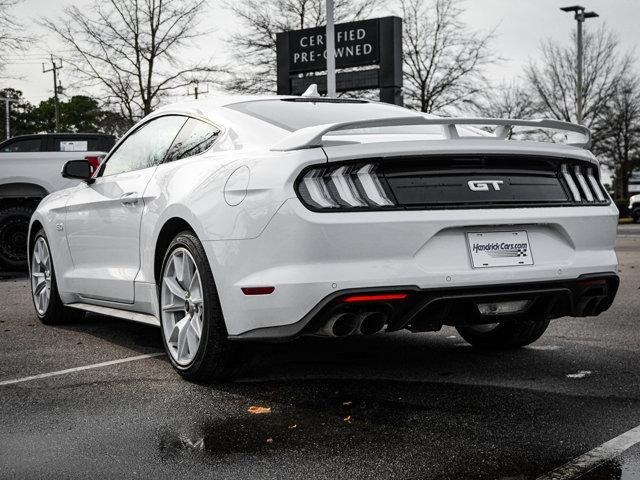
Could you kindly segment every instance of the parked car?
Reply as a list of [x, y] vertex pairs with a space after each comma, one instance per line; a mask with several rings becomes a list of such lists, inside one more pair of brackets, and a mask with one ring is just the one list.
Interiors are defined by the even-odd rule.
[[638, 223], [640, 222], [640, 194], [636, 194], [629, 197], [629, 205], [628, 207], [629, 213], [635, 222]]
[[39, 134], [18, 136], [0, 143], [0, 270], [27, 270], [27, 234], [30, 217], [40, 201], [49, 193], [78, 184], [77, 180], [66, 179], [59, 176], [63, 166], [68, 160], [85, 158], [89, 160], [93, 168], [97, 168], [100, 161], [115, 143], [115, 139], [112, 135], [94, 134]]
[[[303, 97], [225, 97], [167, 106], [150, 115], [128, 132], [107, 156], [94, 177], [86, 160], [69, 161], [62, 176], [85, 180], [80, 185], [51, 194], [40, 204], [31, 221], [29, 239], [32, 294], [37, 315], [47, 325], [81, 317], [87, 310], [159, 326], [171, 364], [184, 378], [200, 380], [229, 377], [242, 364], [241, 341], [283, 341], [306, 335], [338, 337], [404, 330], [427, 333], [451, 324], [475, 347], [498, 350], [529, 345], [542, 335], [551, 319], [567, 316], [596, 316], [611, 306], [618, 286], [615, 246], [618, 210], [600, 183], [598, 161], [588, 149], [589, 129], [560, 121], [439, 118], [391, 105], [367, 101]], [[570, 145], [511, 140], [512, 126], [554, 129], [565, 133]], [[474, 128], [477, 123], [498, 126], [493, 134]]]

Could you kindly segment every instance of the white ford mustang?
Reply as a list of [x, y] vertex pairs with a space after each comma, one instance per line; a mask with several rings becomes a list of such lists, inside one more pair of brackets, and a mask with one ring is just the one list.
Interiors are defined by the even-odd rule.
[[[92, 176], [86, 160], [71, 161], [64, 166], [63, 176], [86, 180], [78, 186], [48, 195], [32, 217], [29, 236], [31, 280], [35, 310], [44, 323], [58, 323], [91, 311], [160, 326], [171, 364], [186, 378], [202, 380], [230, 376], [242, 362], [238, 354], [241, 340], [286, 340], [309, 334], [331, 336], [363, 335], [407, 329], [414, 332], [437, 331], [444, 325], [454, 325], [465, 339], [477, 347], [499, 349], [525, 346], [540, 337], [553, 317], [597, 315], [611, 306], [618, 284], [615, 244], [617, 209], [600, 183], [598, 162], [587, 149], [590, 131], [580, 126], [557, 121], [435, 118], [392, 105], [368, 101], [302, 97], [228, 97], [169, 106], [152, 113], [124, 135]], [[562, 132], [565, 143], [513, 140], [513, 126]], [[492, 133], [470, 126], [479, 124], [496, 126]]]

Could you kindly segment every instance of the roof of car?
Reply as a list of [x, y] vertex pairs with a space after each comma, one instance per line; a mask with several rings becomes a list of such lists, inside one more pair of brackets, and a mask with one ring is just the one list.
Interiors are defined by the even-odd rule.
[[[153, 112], [153, 115], [181, 111], [205, 116], [223, 107], [245, 102], [258, 101], [269, 101], [289, 99], [295, 99], [312, 100], [312, 97], [305, 97], [289, 95], [216, 95], [202, 99], [183, 101], [163, 106]], [[357, 99], [350, 98], [346, 99], [336, 99], [337, 102], [343, 101], [369, 103], [376, 103], [365, 99]], [[318, 97], [319, 101], [326, 101], [326, 97]]]
[[72, 133], [66, 132], [64, 133], [48, 133], [30, 134], [18, 135], [10, 138], [9, 140], [45, 137], [53, 136], [60, 137], [76, 137], [80, 136], [85, 137], [114, 137], [110, 134], [98, 133]]

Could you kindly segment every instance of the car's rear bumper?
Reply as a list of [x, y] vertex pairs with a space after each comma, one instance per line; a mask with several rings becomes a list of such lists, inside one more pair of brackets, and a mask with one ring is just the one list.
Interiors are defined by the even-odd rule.
[[[477, 305], [513, 301], [528, 301], [526, 309], [508, 318], [517, 321], [518, 317], [534, 316], [538, 319], [551, 319], [566, 316], [581, 317], [596, 316], [609, 308], [613, 302], [619, 285], [619, 276], [612, 274], [594, 274], [582, 276], [574, 280], [567, 280], [506, 285], [456, 288], [422, 289], [415, 287], [399, 287], [353, 290], [336, 292], [324, 298], [306, 315], [294, 324], [256, 329], [229, 338], [239, 340], [290, 340], [304, 334], [314, 334], [333, 317], [342, 313], [352, 313], [357, 316], [373, 311], [383, 313], [387, 322], [385, 331], [395, 331], [405, 328], [415, 331], [437, 331], [444, 325], [460, 326], [490, 323], [501, 320], [505, 316], [481, 315]], [[395, 293], [407, 294], [405, 298], [393, 299]], [[356, 298], [362, 301], [352, 302], [346, 300]], [[390, 296], [392, 300], [385, 300], [385, 296]]]
[[[616, 274], [617, 261], [614, 249], [616, 236], [617, 212], [615, 206], [421, 211], [329, 213], [314, 213], [303, 207], [296, 198], [284, 203], [260, 235], [253, 239], [204, 242], [212, 265], [229, 333], [232, 337], [247, 335], [254, 330], [289, 326], [293, 329], [326, 299], [345, 291], [399, 288], [414, 288], [420, 290], [472, 288], [491, 285], [495, 287], [572, 280], [591, 274]], [[476, 269], [472, 268], [466, 238], [466, 232], [484, 232], [498, 230], [527, 230], [535, 265]], [[275, 286], [273, 294], [245, 296], [242, 287]]]

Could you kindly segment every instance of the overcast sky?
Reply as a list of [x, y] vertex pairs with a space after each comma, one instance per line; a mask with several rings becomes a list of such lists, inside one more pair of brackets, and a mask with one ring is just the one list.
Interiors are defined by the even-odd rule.
[[[560, 12], [559, 7], [576, 4], [571, 0], [566, 1], [550, 0], [468, 0], [462, 2], [466, 7], [465, 20], [474, 29], [489, 29], [496, 27], [495, 50], [505, 61], [491, 68], [487, 73], [496, 81], [509, 80], [520, 75], [524, 63], [537, 56], [537, 47], [542, 39], [551, 38], [568, 42], [570, 31], [576, 27], [572, 14]], [[52, 73], [43, 74], [41, 62], [47, 57], [43, 54], [51, 49], [56, 52], [54, 40], [34, 22], [45, 14], [48, 18], [59, 18], [65, 5], [74, 4], [80, 6], [89, 4], [90, 0], [26, 0], [13, 12], [40, 41], [24, 56], [14, 57], [16, 64], [8, 66], [8, 73], [21, 79], [0, 81], [0, 88], [11, 86], [20, 89], [31, 102], [37, 102], [52, 95]], [[582, 5], [600, 14], [600, 18], [586, 20], [586, 28], [596, 28], [604, 22], [618, 34], [623, 50], [636, 50], [640, 43], [640, 0], [581, 0]], [[210, 30], [210, 34], [200, 40], [188, 54], [194, 58], [220, 58], [221, 63], [233, 61], [233, 53], [228, 50], [223, 40], [240, 27], [230, 13], [222, 7], [219, 0], [209, 0], [210, 5], [201, 26]], [[394, 12], [393, 2], [388, 2], [388, 7], [381, 8], [373, 17], [384, 16]], [[62, 81], [65, 85], [65, 75], [71, 72], [62, 70]], [[83, 93], [67, 90], [67, 94]]]

